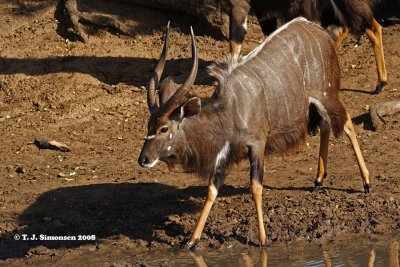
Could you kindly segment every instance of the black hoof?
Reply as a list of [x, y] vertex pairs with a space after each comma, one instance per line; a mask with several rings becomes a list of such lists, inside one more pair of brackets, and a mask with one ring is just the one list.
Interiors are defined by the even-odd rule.
[[313, 189], [312, 192], [317, 192], [322, 189], [322, 187], [323, 183], [321, 182], [315, 181], [315, 184]]
[[373, 94], [379, 94], [381, 93], [384, 86], [387, 85], [387, 82], [383, 81], [381, 82], [379, 82], [376, 87], [375, 90], [374, 92], [373, 90]]
[[322, 186], [315, 186], [312, 191], [314, 193], [315, 193], [321, 190], [322, 188]]
[[364, 188], [365, 193], [372, 193], [372, 188], [370, 184], [366, 184], [365, 183]]

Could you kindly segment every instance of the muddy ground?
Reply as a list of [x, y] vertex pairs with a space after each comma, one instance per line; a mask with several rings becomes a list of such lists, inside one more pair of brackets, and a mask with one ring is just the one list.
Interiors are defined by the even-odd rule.
[[[188, 239], [194, 227], [207, 191], [205, 182], [191, 174], [169, 170], [162, 163], [149, 170], [139, 167], [137, 160], [145, 136], [148, 114], [145, 88], [161, 49], [163, 28], [169, 18], [174, 20], [170, 43], [169, 61], [166, 66], [166, 75], [173, 75], [180, 84], [186, 79], [190, 65], [190, 39], [187, 26], [193, 24], [198, 46], [200, 68], [192, 92], [206, 99], [212, 93], [215, 81], [207, 75], [206, 67], [213, 62], [222, 60], [229, 49], [221, 31], [192, 18], [173, 15], [141, 8], [99, 6], [99, 8], [118, 15], [136, 31], [135, 36], [125, 36], [111, 30], [87, 28], [90, 33], [89, 43], [80, 43], [67, 29], [61, 13], [52, 1], [13, 1], [0, 1], [0, 154], [0, 258], [7, 264], [51, 257], [63, 259], [89, 251], [104, 252], [127, 248], [133, 253], [179, 246]], [[382, 94], [372, 95], [377, 78], [373, 52], [367, 38], [363, 36], [357, 45], [355, 38], [347, 38], [340, 50], [342, 73], [341, 99], [352, 116], [362, 151], [371, 175], [374, 194], [363, 194], [362, 181], [348, 139], [344, 136], [338, 139], [331, 138], [328, 175], [322, 191], [311, 193], [318, 155], [319, 137], [309, 137], [307, 145], [291, 155], [266, 158], [263, 205], [269, 245], [293, 241], [331, 240], [351, 234], [372, 235], [398, 233], [400, 228], [400, 115], [387, 116], [387, 126], [383, 131], [374, 132], [367, 110], [369, 104], [400, 99], [400, 24], [386, 22], [383, 35], [389, 82]], [[201, 244], [205, 249], [257, 244], [258, 236], [254, 204], [249, 193], [249, 167], [246, 161], [231, 171], [207, 221]], [[70, 235], [95, 235], [95, 241], [32, 241], [14, 240], [14, 235]], [[40, 150], [31, 143], [38, 136], [66, 143], [71, 148], [70, 152]], [[263, 39], [257, 22], [251, 17], [244, 47], [246, 54]]]

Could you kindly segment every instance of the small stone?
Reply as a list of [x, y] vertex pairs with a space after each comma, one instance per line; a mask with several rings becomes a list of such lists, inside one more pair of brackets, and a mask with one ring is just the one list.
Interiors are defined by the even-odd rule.
[[20, 174], [22, 174], [26, 173], [26, 169], [24, 167], [20, 166], [18, 167], [17, 167], [15, 171]]

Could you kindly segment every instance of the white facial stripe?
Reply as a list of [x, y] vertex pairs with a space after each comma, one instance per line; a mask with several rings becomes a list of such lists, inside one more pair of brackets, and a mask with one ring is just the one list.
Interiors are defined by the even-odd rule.
[[171, 150], [171, 146], [168, 146], [167, 151], [170, 151]]
[[173, 135], [174, 134], [170, 133], [169, 138], [170, 139], [172, 139]]
[[144, 167], [148, 168], [152, 168], [153, 167], [159, 162], [159, 158], [158, 158], [150, 164], [145, 164]]
[[157, 136], [155, 135], [151, 135], [149, 136], [148, 137], [147, 135], [146, 140], [150, 140], [155, 138]]

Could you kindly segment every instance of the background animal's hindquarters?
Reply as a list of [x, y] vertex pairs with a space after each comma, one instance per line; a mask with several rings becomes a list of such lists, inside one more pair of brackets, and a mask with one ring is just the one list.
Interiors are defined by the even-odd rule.
[[330, 130], [329, 126], [327, 122], [323, 120], [321, 120], [320, 127], [320, 148], [319, 153], [318, 168], [316, 177], [315, 182], [315, 186], [313, 191], [317, 191], [322, 188], [324, 178], [326, 177], [327, 173], [327, 162], [328, 154], [329, 142]]
[[260, 245], [266, 245], [266, 236], [264, 224], [263, 220], [262, 199], [263, 182], [264, 166], [264, 153], [265, 143], [256, 146], [250, 147], [249, 152], [249, 157], [251, 168], [250, 167], [251, 190], [253, 199], [255, 203], [257, 215], [258, 224], [259, 232], [259, 239]]
[[347, 112], [346, 115], [347, 119], [344, 126], [344, 130], [346, 134], [350, 141], [356, 156], [360, 171], [363, 181], [364, 188], [366, 193], [371, 193], [372, 189], [369, 178], [369, 172], [364, 161], [359, 145], [357, 140], [355, 131], [352, 122], [350, 115]]
[[273, 32], [278, 28], [278, 18], [276, 17], [271, 17], [266, 14], [265, 15], [264, 9], [259, 7], [256, 7], [252, 9], [257, 18], [260, 26], [264, 35], [267, 36], [271, 34]]
[[366, 29], [366, 32], [368, 36], [373, 47], [376, 62], [378, 77], [378, 83], [376, 87], [375, 93], [380, 93], [382, 89], [387, 83], [387, 75], [385, 62], [384, 55], [382, 37], [382, 26], [373, 18], [372, 22], [373, 26], [374, 27], [370, 29]]

